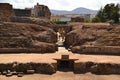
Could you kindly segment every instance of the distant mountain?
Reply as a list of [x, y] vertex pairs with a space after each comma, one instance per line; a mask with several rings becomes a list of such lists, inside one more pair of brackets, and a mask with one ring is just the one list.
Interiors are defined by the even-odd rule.
[[52, 15], [53, 14], [57, 14], [61, 15], [66, 14], [95, 14], [99, 11], [95, 10], [93, 10], [81, 7], [80, 7], [78, 8], [77, 8], [71, 11], [61, 10], [51, 10]]

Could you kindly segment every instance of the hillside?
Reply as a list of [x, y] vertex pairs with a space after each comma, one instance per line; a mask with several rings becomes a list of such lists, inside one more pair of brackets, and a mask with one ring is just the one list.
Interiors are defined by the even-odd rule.
[[54, 14], [61, 14], [59, 15], [68, 14], [96, 14], [97, 12], [97, 10], [93, 10], [81, 7], [80, 7], [78, 8], [77, 8], [71, 11], [61, 10], [51, 10], [51, 13]]

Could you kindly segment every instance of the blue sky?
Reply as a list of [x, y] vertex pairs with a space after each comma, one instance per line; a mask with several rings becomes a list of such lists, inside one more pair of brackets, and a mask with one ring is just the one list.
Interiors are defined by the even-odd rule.
[[110, 3], [116, 3], [114, 4], [119, 3], [120, 3], [120, 0], [0, 0], [0, 3], [7, 3], [5, 2], [10, 3], [12, 4], [14, 8], [22, 8], [20, 9], [26, 8], [30, 8], [34, 6], [37, 2], [40, 4], [42, 4], [47, 5], [50, 9], [63, 10], [72, 10], [78, 7], [84, 7], [89, 9], [98, 10], [103, 6], [105, 6], [105, 4]]

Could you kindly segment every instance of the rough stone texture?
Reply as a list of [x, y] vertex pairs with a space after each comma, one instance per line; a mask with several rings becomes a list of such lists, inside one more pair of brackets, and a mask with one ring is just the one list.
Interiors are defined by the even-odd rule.
[[90, 62], [86, 62], [82, 63], [84, 62], [78, 62], [80, 63], [76, 63], [75, 62], [74, 67], [75, 72], [79, 73], [83, 73], [90, 72], [97, 74], [120, 74], [120, 65], [119, 64], [107, 63], [96, 63]]
[[74, 30], [72, 31], [68, 33], [67, 32], [65, 43], [67, 47], [79, 45], [81, 45], [86, 42], [90, 42], [95, 40], [97, 38], [91, 35], [93, 34], [89, 34], [93, 32], [85, 31], [85, 32], [81, 30]]
[[[66, 33], [70, 32], [72, 30], [72, 26], [67, 25], [66, 23], [66, 25], [62, 24], [64, 25], [60, 24], [56, 24], [53, 28], [56, 32], [59, 32], [59, 30], [64, 30]], [[61, 32], [62, 32], [63, 31], [61, 31]]]
[[56, 72], [55, 68], [53, 68], [55, 67], [48, 63], [23, 63], [13, 62], [15, 63], [10, 63], [2, 64], [1, 62], [0, 67], [0, 72], [7, 71], [7, 70], [19, 72], [23, 72], [23, 73], [27, 74], [27, 70], [30, 70], [28, 69], [32, 70], [31, 69], [36, 71], [34, 72], [37, 73], [48, 74], [52, 74]]
[[31, 15], [31, 9], [14, 9], [15, 16], [24, 17], [30, 17]]
[[19, 48], [18, 47], [16, 48], [0, 48], [0, 53], [24, 53], [22, 52], [27, 53], [52, 53], [59, 50], [58, 49], [57, 47], [59, 47], [55, 44], [52, 44], [40, 42], [42, 43], [38, 44], [40, 46], [33, 46], [33, 48], [21, 48], [23, 47]]
[[27, 23], [36, 24], [43, 26], [45, 26], [53, 28], [55, 25], [54, 23], [47, 19], [34, 18], [30, 17], [12, 17], [11, 20], [11, 22]]
[[36, 73], [40, 73], [51, 74], [56, 72], [56, 71], [53, 65], [46, 63], [44, 64], [38, 64], [34, 66], [38, 67], [36, 69]]
[[[15, 23], [7, 22], [8, 23], [4, 23], [0, 25], [0, 48], [23, 48], [23, 52], [24, 50], [24, 48], [35, 48], [37, 49], [35, 50], [40, 49], [37, 51], [44, 52], [53, 52], [57, 50], [57, 47], [55, 43], [56, 43], [57, 39], [56, 33], [50, 28], [47, 27], [34, 24], [19, 23]], [[35, 51], [34, 49], [32, 50]]]
[[38, 17], [43, 18], [50, 19], [51, 13], [48, 7], [44, 5], [40, 5], [37, 3], [38, 4], [33, 7], [35, 8], [33, 8], [31, 13], [33, 17]]
[[94, 63], [92, 62], [78, 62], [80, 63], [77, 62], [75, 63], [74, 64], [74, 72], [81, 73], [83, 73], [90, 72], [91, 68], [92, 65], [93, 67]]
[[14, 8], [15, 16], [20, 17], [34, 17], [38, 18], [47, 19], [49, 20], [51, 16], [51, 13], [48, 7], [44, 5], [39, 5], [37, 2], [37, 6], [36, 4], [32, 10], [32, 8], [20, 9], [15, 9]]
[[0, 3], [0, 19], [3, 21], [10, 21], [10, 19], [13, 15], [14, 17], [14, 12], [12, 8], [12, 7], [13, 6], [8, 3]]
[[[68, 33], [67, 32], [65, 43], [67, 46], [68, 47], [80, 46], [85, 45], [94, 47], [93, 46], [103, 47], [102, 46], [118, 46], [119, 48], [120, 44], [120, 39], [119, 41], [120, 35], [119, 37], [120, 33], [120, 25], [118, 24], [119, 25], [115, 24], [117, 25], [112, 25], [105, 23], [71, 23], [70, 25], [74, 26], [73, 27], [72, 31]], [[108, 50], [107, 49], [111, 49], [110, 48], [106, 48], [105, 53], [106, 51], [111, 52]], [[75, 49], [74, 47], [73, 51]], [[112, 49], [112, 47], [111, 48]]]
[[84, 45], [80, 46], [75, 46], [71, 48], [73, 49], [71, 49], [73, 53], [79, 53], [83, 54], [81, 53], [86, 54], [95, 54], [98, 55], [96, 54], [100, 55], [98, 54], [104, 55], [102, 54], [111, 55], [120, 55], [120, 47], [118, 46], [91, 46]]
[[[35, 70], [35, 73], [44, 74], [52, 74], [56, 72], [56, 70], [54, 66], [52, 64], [48, 63], [22, 63], [15, 62], [11, 63], [5, 63], [7, 64], [0, 63], [0, 72], [7, 72], [8, 70], [12, 72], [16, 71], [16, 72], [20, 73], [18, 72], [24, 72], [22, 73], [27, 74], [27, 70]], [[103, 63], [87, 62], [75, 62], [74, 65], [74, 72], [77, 73], [84, 73], [91, 72], [95, 74], [120, 74], [120, 64], [110, 63]]]

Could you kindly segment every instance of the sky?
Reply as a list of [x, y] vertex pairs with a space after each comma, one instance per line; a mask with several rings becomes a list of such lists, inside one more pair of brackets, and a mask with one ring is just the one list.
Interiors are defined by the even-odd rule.
[[0, 0], [0, 3], [8, 3], [12, 4], [14, 8], [18, 8], [22, 9], [26, 8], [30, 8], [34, 7], [34, 4], [35, 6], [37, 2], [40, 4], [47, 5], [50, 9], [61, 10], [68, 10], [69, 11], [79, 7], [82, 7], [94, 10], [98, 10], [102, 7], [109, 3], [116, 3], [114, 4], [120, 3], [120, 0]]

